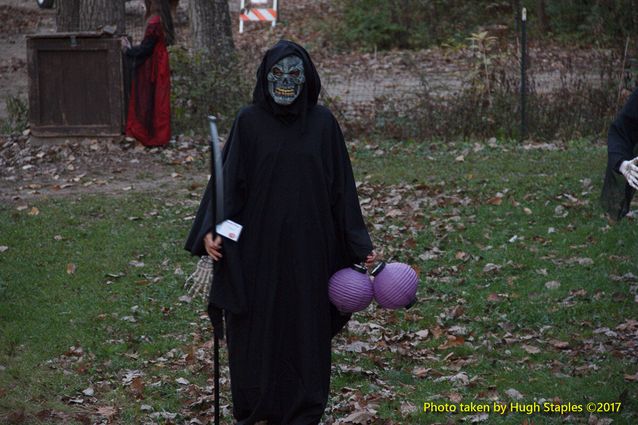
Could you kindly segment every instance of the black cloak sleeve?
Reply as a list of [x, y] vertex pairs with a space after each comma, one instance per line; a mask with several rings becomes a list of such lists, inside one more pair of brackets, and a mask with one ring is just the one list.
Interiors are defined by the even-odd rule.
[[159, 36], [158, 33], [161, 29], [159, 24], [149, 24], [143, 39], [139, 45], [133, 46], [125, 50], [125, 55], [130, 58], [134, 58], [137, 64], [143, 62], [143, 60], [152, 55], [154, 48]]
[[609, 128], [607, 145], [608, 149], [608, 160], [601, 198], [602, 207], [612, 219], [619, 220], [627, 214], [635, 190], [629, 186], [624, 177], [619, 172], [619, 168], [622, 162], [637, 157], [638, 125], [638, 90], [635, 90], [623, 108]]
[[[238, 218], [246, 199], [246, 183], [244, 163], [240, 157], [240, 143], [237, 131], [239, 116], [234, 123], [222, 152], [223, 174], [225, 191], [224, 196], [224, 218], [215, 221], [220, 222], [227, 218], [242, 223]], [[212, 199], [215, 189], [212, 174], [203, 195], [197, 212], [184, 248], [192, 254], [198, 256], [207, 255], [203, 242], [205, 235], [212, 231], [213, 213]]]
[[349, 260], [349, 265], [363, 261], [372, 252], [373, 248], [361, 211], [351, 163], [347, 150], [342, 132], [338, 123], [333, 116], [333, 130], [336, 141], [336, 153], [338, 166], [335, 171], [336, 177], [333, 182], [333, 204], [338, 210], [333, 212], [337, 217], [337, 223], [343, 223], [343, 235], [347, 256]]
[[[185, 249], [198, 256], [207, 255], [203, 241], [205, 235], [211, 231], [215, 234], [213, 227], [213, 221], [218, 223], [228, 218], [242, 224], [241, 214], [246, 200], [247, 191], [244, 161], [241, 155], [241, 140], [239, 126], [241, 112], [234, 123], [222, 152], [224, 187], [224, 217], [218, 220], [214, 216], [212, 205], [215, 185], [211, 175], [185, 245]], [[239, 242], [224, 238], [222, 245], [224, 256], [221, 260], [215, 263], [213, 285], [209, 299], [209, 315], [212, 308], [224, 309], [237, 313], [243, 312], [245, 300], [243, 280], [238, 246]]]

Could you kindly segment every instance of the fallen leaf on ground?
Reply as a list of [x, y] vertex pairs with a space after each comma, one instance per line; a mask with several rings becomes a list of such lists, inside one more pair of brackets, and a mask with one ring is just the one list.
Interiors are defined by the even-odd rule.
[[426, 377], [431, 368], [417, 367], [413, 369], [412, 374], [417, 378], [422, 378]]
[[145, 386], [141, 376], [136, 376], [131, 380], [130, 389], [133, 394], [136, 398], [141, 398], [143, 393], [144, 389]]
[[549, 281], [545, 283], [545, 287], [548, 289], [556, 289], [560, 287], [560, 282], [558, 281]]
[[420, 339], [425, 339], [427, 338], [429, 334], [429, 330], [427, 329], [425, 329], [423, 330], [418, 331], [414, 334]]
[[502, 267], [502, 266], [494, 264], [495, 263], [488, 263], [484, 266], [483, 271], [485, 273], [496, 272], [500, 270]]
[[349, 344], [343, 347], [344, 351], [360, 353], [365, 351], [369, 351], [371, 348], [370, 344], [360, 341], [356, 341], [354, 342]]
[[473, 423], [477, 423], [487, 421], [489, 418], [489, 414], [485, 413], [479, 413], [481, 414], [466, 416], [461, 419], [466, 422]]
[[537, 354], [541, 352], [541, 351], [538, 347], [524, 344], [521, 346], [523, 350], [530, 354]]
[[465, 341], [464, 337], [460, 336], [452, 336], [450, 335], [446, 341], [437, 348], [442, 349], [446, 349], [462, 345], [466, 342]]
[[499, 294], [495, 293], [490, 293], [486, 298], [487, 301], [490, 302], [497, 302], [501, 301], [501, 297]]
[[360, 412], [355, 412], [351, 414], [345, 418], [338, 421], [334, 424], [339, 425], [351, 424], [356, 425], [367, 425], [371, 423], [375, 420], [375, 415], [370, 412], [366, 411], [358, 411]]
[[609, 418], [599, 418], [593, 414], [589, 416], [587, 423], [587, 425], [609, 425], [613, 423], [615, 419]]
[[550, 340], [549, 343], [554, 347], [560, 349], [564, 349], [569, 348], [569, 343], [565, 341], [557, 340]]
[[448, 394], [448, 398], [452, 403], [456, 403], [457, 404], [461, 402], [463, 398], [463, 396], [459, 393], [455, 392]]
[[511, 388], [505, 391], [506, 396], [507, 395], [512, 399], [516, 400], [520, 400], [523, 399], [523, 395], [518, 391], [515, 389]]
[[409, 414], [413, 413], [417, 412], [417, 407], [413, 404], [409, 402], [402, 402], [400, 406], [400, 413], [404, 416], [411, 415]]
[[431, 329], [434, 339], [438, 339], [443, 333], [443, 329], [439, 326], [437, 325]]
[[111, 418], [117, 414], [117, 408], [112, 406], [100, 406], [99, 408], [98, 406], [96, 413], [101, 416], [103, 416], [107, 418]]

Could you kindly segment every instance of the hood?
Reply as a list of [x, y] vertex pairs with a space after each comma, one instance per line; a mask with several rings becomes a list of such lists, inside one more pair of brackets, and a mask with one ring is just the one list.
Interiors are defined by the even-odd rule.
[[[291, 41], [285, 40], [281, 40], [267, 51], [257, 71], [257, 80], [253, 94], [253, 103], [260, 106], [269, 111], [277, 117], [287, 123], [295, 122], [299, 117], [304, 118], [307, 110], [316, 105], [321, 88], [321, 84], [319, 76], [308, 52], [301, 46]], [[305, 82], [298, 97], [291, 105], [285, 106], [275, 103], [268, 91], [268, 86], [267, 75], [271, 68], [283, 58], [290, 55], [296, 55], [302, 59], [304, 67]]]

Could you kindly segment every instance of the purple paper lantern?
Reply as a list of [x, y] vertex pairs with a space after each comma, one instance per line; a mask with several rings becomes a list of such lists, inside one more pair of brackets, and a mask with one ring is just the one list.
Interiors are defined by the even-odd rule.
[[354, 266], [340, 270], [333, 275], [329, 281], [328, 292], [330, 301], [335, 305], [340, 312], [347, 313], [351, 313], [363, 310], [371, 303], [374, 295], [373, 292], [372, 282], [367, 274], [367, 268], [355, 264]]
[[378, 304], [384, 308], [391, 309], [410, 308], [416, 301], [416, 296], [418, 285], [418, 277], [416, 271], [408, 265], [403, 263], [388, 263], [388, 264], [381, 262], [371, 273], [374, 277], [373, 285], [374, 297]]

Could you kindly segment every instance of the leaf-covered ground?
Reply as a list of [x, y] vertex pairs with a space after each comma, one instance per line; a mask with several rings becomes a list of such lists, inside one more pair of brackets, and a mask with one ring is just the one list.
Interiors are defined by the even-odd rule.
[[[638, 422], [638, 301], [638, 230], [634, 217], [610, 225], [597, 206], [606, 154], [603, 148], [586, 144], [520, 146], [494, 142], [450, 145], [382, 142], [361, 140], [349, 145], [363, 208], [378, 251], [387, 259], [411, 263], [420, 272], [419, 304], [407, 311], [386, 311], [373, 307], [355, 315], [346, 332], [335, 338], [331, 395], [324, 423], [380, 424], [459, 423], [519, 424], [543, 423], [630, 424]], [[181, 286], [195, 263], [182, 248], [202, 188], [176, 176], [170, 186], [153, 191], [119, 190], [102, 194], [77, 194], [69, 197], [31, 196], [0, 206], [0, 423], [208, 423], [212, 415], [212, 398], [210, 329], [201, 300], [187, 297]], [[620, 403], [620, 413], [526, 413], [509, 411], [516, 402], [521, 408], [535, 404], [561, 410], [601, 402]], [[507, 413], [482, 412], [424, 413], [424, 403], [437, 406], [506, 405]], [[232, 423], [226, 368], [222, 388], [225, 423]]]

